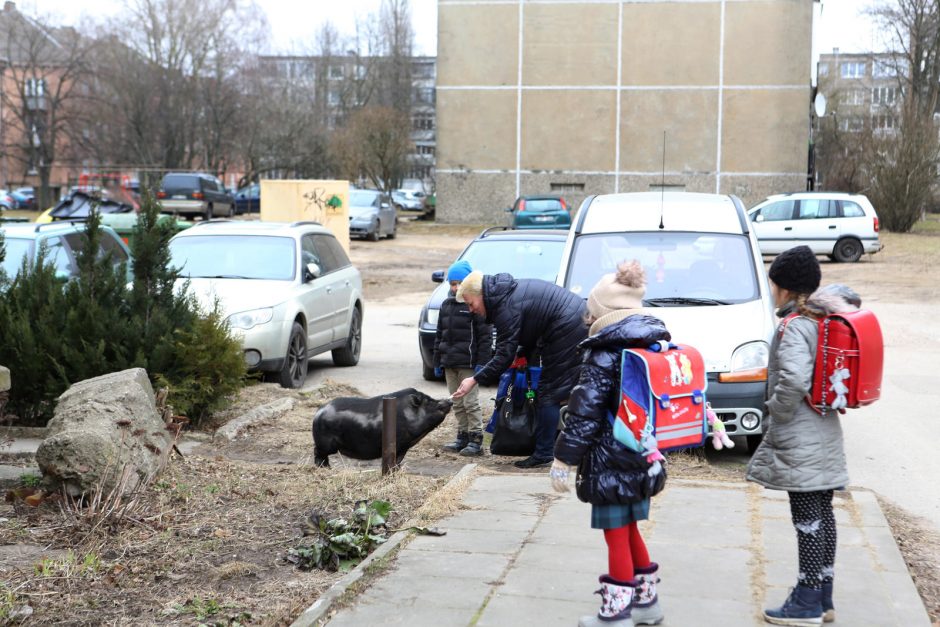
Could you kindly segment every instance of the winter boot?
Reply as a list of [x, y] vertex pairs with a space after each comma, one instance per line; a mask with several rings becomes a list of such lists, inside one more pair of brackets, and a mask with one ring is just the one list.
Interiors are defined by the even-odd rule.
[[764, 610], [764, 620], [773, 624], [795, 627], [813, 627], [823, 624], [823, 613], [821, 601], [822, 591], [809, 588], [799, 584], [791, 590], [792, 591], [781, 607]]
[[461, 451], [469, 444], [469, 434], [465, 431], [458, 431], [457, 438], [452, 442], [443, 446], [444, 451], [457, 452]]
[[833, 594], [833, 582], [825, 583], [822, 584], [822, 598], [821, 602], [823, 611], [823, 622], [830, 623], [835, 621], [835, 613], [832, 596]]
[[631, 612], [637, 581], [622, 582], [614, 579], [607, 575], [603, 575], [598, 579], [602, 587], [594, 593], [601, 595], [601, 607], [596, 616], [584, 616], [579, 619], [578, 627], [633, 627], [634, 623], [631, 617]]
[[458, 453], [462, 456], [477, 456], [482, 455], [483, 452], [482, 447], [483, 437], [482, 433], [469, 433], [469, 443]]
[[658, 564], [652, 561], [648, 567], [635, 569], [635, 573], [638, 584], [634, 598], [632, 612], [632, 618], [635, 625], [656, 625], [663, 621], [664, 615], [659, 603], [656, 585], [661, 581], [658, 575]]

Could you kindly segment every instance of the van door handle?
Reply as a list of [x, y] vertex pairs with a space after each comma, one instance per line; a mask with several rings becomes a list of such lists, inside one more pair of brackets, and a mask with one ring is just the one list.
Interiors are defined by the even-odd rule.
[[792, 231], [792, 227], [785, 227], [784, 230], [787, 231]]
[[326, 291], [327, 294], [331, 294], [332, 292], [332, 287], [327, 287], [325, 291]]
[[835, 229], [837, 228], [836, 225], [829, 225], [828, 229]]

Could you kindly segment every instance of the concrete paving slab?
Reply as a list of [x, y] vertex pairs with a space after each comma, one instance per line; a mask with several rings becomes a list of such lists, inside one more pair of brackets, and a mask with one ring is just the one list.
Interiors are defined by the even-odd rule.
[[486, 597], [490, 590], [490, 584], [482, 580], [450, 577], [430, 577], [414, 571], [395, 569], [367, 588], [367, 593], [370, 603], [387, 605], [389, 613], [395, 613], [397, 608], [404, 606], [427, 608], [469, 610], [471, 615], [480, 605], [480, 600]]
[[447, 522], [447, 529], [491, 530], [508, 531], [531, 531], [538, 523], [540, 518], [537, 512], [525, 513], [485, 509], [487, 510], [473, 510], [461, 512], [449, 518]]
[[547, 599], [501, 594], [497, 594], [491, 599], [475, 624], [480, 627], [534, 626], [545, 627], [575, 627], [579, 616], [597, 613], [598, 605], [589, 598], [579, 603], [557, 599]]
[[605, 546], [596, 546], [594, 550], [586, 549], [582, 547], [565, 545], [527, 544], [516, 558], [513, 567], [531, 573], [539, 573], [543, 569], [556, 570], [566, 570], [573, 573], [587, 573], [596, 576], [607, 571], [607, 552]]
[[398, 570], [404, 573], [416, 572], [425, 577], [437, 577], [466, 578], [487, 581], [498, 579], [509, 564], [510, 556], [506, 555], [441, 551], [421, 551], [407, 548], [400, 551], [395, 561]]
[[526, 534], [522, 532], [500, 531], [489, 530], [485, 531], [462, 529], [448, 529], [446, 521], [442, 521], [443, 525], [437, 525], [447, 530], [447, 534], [441, 537], [427, 536], [417, 536], [409, 545], [410, 549], [422, 551], [446, 551], [465, 552], [470, 554], [479, 553], [512, 554], [516, 552], [521, 544]]

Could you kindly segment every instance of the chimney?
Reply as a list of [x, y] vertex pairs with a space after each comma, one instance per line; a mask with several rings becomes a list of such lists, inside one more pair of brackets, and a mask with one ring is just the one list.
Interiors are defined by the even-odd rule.
[[15, 2], [12, 0], [5, 0], [3, 10], [5, 12], [16, 12], [16, 7]]

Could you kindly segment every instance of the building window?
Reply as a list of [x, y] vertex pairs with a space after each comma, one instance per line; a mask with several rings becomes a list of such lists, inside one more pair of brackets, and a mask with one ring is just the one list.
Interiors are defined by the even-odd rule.
[[30, 78], [25, 80], [24, 88], [27, 109], [45, 109], [45, 103], [44, 98], [47, 86], [45, 79], [39, 78]]
[[342, 101], [340, 90], [336, 89], [330, 89], [328, 92], [328, 96], [327, 100], [329, 106], [339, 106]]
[[420, 114], [414, 116], [412, 120], [413, 124], [413, 130], [419, 131], [420, 130], [434, 130], [435, 125], [434, 122], [434, 116], [427, 114]]
[[432, 175], [432, 166], [426, 165], [416, 165], [411, 167], [409, 178], [422, 180], [426, 179], [430, 179]]
[[554, 192], [578, 192], [583, 191], [585, 186], [584, 183], [556, 183], [552, 182], [550, 185], [550, 190]]
[[829, 72], [829, 63], [818, 63], [818, 76], [828, 76]]
[[858, 78], [866, 76], [866, 70], [867, 62], [843, 62], [841, 65], [841, 74], [842, 78]]
[[422, 79], [430, 79], [434, 78], [434, 62], [417, 62], [413, 64], [413, 78]]
[[873, 77], [880, 78], [893, 77], [897, 76], [897, 72], [893, 62], [885, 60], [875, 60], [873, 64]]
[[435, 100], [435, 92], [434, 88], [423, 87], [414, 89], [413, 94], [413, 102], [417, 104], [434, 104]]
[[328, 75], [330, 79], [342, 79], [344, 76], [343, 67], [340, 65], [330, 65]]
[[862, 118], [858, 117], [839, 118], [839, 129], [846, 132], [858, 132], [862, 130], [864, 125]]
[[894, 131], [897, 127], [897, 119], [892, 115], [877, 115], [872, 117], [872, 128], [877, 131]]
[[840, 104], [844, 105], [853, 106], [863, 105], [864, 103], [865, 94], [863, 90], [845, 90], [840, 95]]
[[420, 155], [424, 155], [433, 156], [435, 153], [435, 147], [432, 145], [416, 145], [416, 153]]
[[357, 64], [355, 67], [355, 73], [356, 79], [361, 80], [365, 79], [368, 73], [368, 69], [365, 65], [361, 64]]
[[897, 87], [876, 87], [872, 89], [872, 105], [878, 105], [889, 106], [895, 104], [897, 97]]

